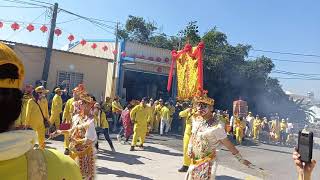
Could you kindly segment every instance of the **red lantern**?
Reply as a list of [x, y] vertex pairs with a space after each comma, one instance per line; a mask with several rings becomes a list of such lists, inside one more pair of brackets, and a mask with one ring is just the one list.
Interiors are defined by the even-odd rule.
[[3, 22], [0, 21], [0, 28], [2, 28], [4, 26]]
[[157, 72], [161, 73], [162, 71], [162, 67], [159, 66], [157, 69]]
[[55, 29], [54, 32], [56, 36], [60, 36], [62, 33], [63, 32], [59, 29]]
[[165, 59], [166, 64], [167, 63], [169, 62], [169, 58], [167, 56]]
[[70, 34], [68, 37], [68, 39], [71, 43], [75, 38], [74, 35]]
[[48, 30], [48, 28], [44, 25], [42, 25], [40, 29], [43, 33], [47, 32]]
[[29, 24], [26, 29], [30, 32], [31, 32], [35, 29], [33, 25], [31, 24]]
[[14, 22], [11, 26], [11, 28], [15, 31], [19, 29], [20, 29], [20, 25], [18, 23]]
[[97, 48], [97, 44], [95, 43], [93, 43], [91, 47], [92, 49], [96, 49]]
[[80, 43], [83, 47], [87, 42], [83, 39], [80, 41]]
[[102, 47], [103, 52], [104, 51], [107, 51], [108, 49], [108, 47], [106, 45]]
[[118, 51], [114, 50], [112, 51], [115, 56], [117, 53], [117, 52]]
[[122, 52], [121, 55], [122, 57], [126, 57], [126, 52]]

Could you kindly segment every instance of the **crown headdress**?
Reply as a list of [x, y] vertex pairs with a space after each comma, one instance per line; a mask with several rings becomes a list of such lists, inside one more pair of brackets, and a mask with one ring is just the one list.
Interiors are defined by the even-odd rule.
[[196, 103], [203, 103], [209, 105], [214, 105], [214, 101], [213, 99], [208, 97], [207, 95], [208, 91], [204, 90], [198, 90], [198, 91], [195, 95], [194, 99], [192, 100]]

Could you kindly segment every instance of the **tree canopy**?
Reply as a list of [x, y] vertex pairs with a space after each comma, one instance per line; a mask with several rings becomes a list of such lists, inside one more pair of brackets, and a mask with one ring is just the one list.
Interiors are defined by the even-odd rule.
[[147, 21], [141, 17], [129, 16], [124, 29], [118, 30], [119, 37], [133, 41], [150, 45], [156, 47], [168, 49], [172, 50], [182, 48], [187, 43], [195, 45], [201, 41], [205, 42], [204, 59], [204, 83], [205, 89], [209, 91], [209, 96], [215, 98], [215, 108], [232, 110], [232, 102], [240, 98], [248, 102], [250, 111], [261, 116], [268, 116], [272, 113], [278, 113], [283, 117], [287, 117], [296, 122], [306, 120], [306, 112], [299, 104], [291, 100], [284, 92], [278, 80], [269, 76], [275, 66], [270, 58], [263, 56], [253, 59], [247, 58], [252, 46], [245, 44], [232, 45], [228, 42], [226, 33], [218, 31], [215, 26], [210, 30], [202, 35], [200, 35], [196, 21], [189, 22], [176, 36], [168, 36], [163, 33], [157, 33], [158, 28], [154, 22]]

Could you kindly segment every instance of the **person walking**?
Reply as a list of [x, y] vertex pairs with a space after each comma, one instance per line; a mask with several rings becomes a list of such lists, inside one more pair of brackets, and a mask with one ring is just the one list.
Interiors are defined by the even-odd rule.
[[55, 95], [52, 101], [51, 112], [50, 123], [56, 127], [58, 130], [60, 127], [60, 115], [62, 112], [62, 107], [63, 105], [61, 96], [63, 91], [59, 88], [56, 88], [55, 91]]
[[137, 144], [138, 138], [140, 141], [140, 145], [138, 146], [142, 149], [144, 148], [143, 146], [145, 139], [147, 131], [147, 124], [149, 120], [148, 120], [150, 117], [149, 111], [146, 105], [146, 98], [143, 98], [139, 105], [136, 106], [131, 110], [130, 115], [131, 120], [134, 122], [134, 132], [131, 146], [130, 151], [134, 151], [134, 149]]
[[117, 127], [119, 122], [119, 118], [121, 114], [122, 110], [123, 112], [123, 107], [121, 106], [119, 97], [117, 96], [116, 96], [113, 101], [112, 104], [113, 121], [113, 130], [111, 131], [115, 132], [117, 131]]
[[133, 133], [133, 127], [132, 122], [130, 116], [130, 112], [134, 106], [132, 103], [129, 103], [128, 105], [122, 113], [120, 119], [121, 117], [122, 127], [122, 128], [117, 136], [118, 141], [121, 142], [122, 138], [125, 138], [124, 144], [128, 142], [130, 137]]
[[[115, 152], [115, 149], [111, 140], [109, 133], [109, 124], [107, 120], [106, 115], [102, 110], [99, 103], [95, 103], [94, 108], [94, 115], [95, 127], [97, 135], [96, 149], [100, 148], [99, 147], [99, 143], [98, 142], [100, 133], [104, 134], [104, 136], [110, 147], [113, 152]], [[92, 96], [93, 100], [96, 101], [95, 97]]]
[[160, 112], [161, 121], [160, 130], [160, 136], [164, 135], [163, 134], [163, 130], [166, 136], [170, 128], [170, 109], [168, 108], [170, 105], [167, 101], [162, 108]]

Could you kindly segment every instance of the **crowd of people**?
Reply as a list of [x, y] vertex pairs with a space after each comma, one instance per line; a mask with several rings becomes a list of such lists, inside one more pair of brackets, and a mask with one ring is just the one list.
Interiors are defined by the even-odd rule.
[[245, 138], [252, 138], [255, 142], [270, 143], [279, 145], [296, 146], [296, 141], [294, 135], [293, 127], [293, 123], [289, 122], [289, 119], [280, 119], [277, 113], [271, 115], [269, 119], [266, 117], [261, 118], [258, 114], [254, 117], [250, 111], [246, 117], [231, 116], [230, 120], [229, 117], [225, 110], [221, 115], [220, 112], [217, 113], [221, 122], [225, 125], [225, 129], [229, 135], [231, 135], [235, 138], [237, 143], [241, 144]]
[[[99, 134], [103, 134], [112, 151], [116, 151], [110, 138], [109, 131], [109, 119], [112, 123], [112, 132], [117, 133], [119, 128], [118, 140], [126, 142], [132, 137], [130, 151], [134, 151], [136, 147], [144, 148], [145, 137], [152, 133], [159, 133], [164, 136], [174, 127], [178, 127], [175, 123], [175, 118], [184, 120], [185, 127], [183, 145], [184, 152], [183, 165], [179, 172], [187, 172], [186, 179], [214, 179], [217, 165], [217, 158], [216, 149], [220, 144], [225, 146], [239, 163], [249, 167], [254, 167], [249, 161], [245, 159], [227, 137], [227, 133], [235, 134], [237, 140], [240, 144], [243, 137], [247, 134], [258, 140], [263, 121], [258, 118], [252, 118], [250, 113], [246, 120], [242, 117], [234, 117], [229, 120], [226, 112], [213, 112], [214, 101], [201, 91], [191, 102], [178, 103], [175, 107], [171, 101], [165, 102], [160, 98], [157, 102], [152, 99], [143, 98], [139, 101], [134, 100], [123, 107], [119, 97], [107, 98], [105, 102], [99, 103], [94, 96], [89, 94], [84, 85], [80, 84], [72, 90], [72, 98], [66, 99], [61, 97], [66, 93], [64, 89], [57, 86], [54, 90], [54, 96], [48, 101], [46, 95], [50, 92], [43, 86], [34, 87], [27, 85], [21, 90], [24, 80], [24, 66], [14, 52], [7, 46], [0, 43], [0, 162], [0, 177], [4, 179], [82, 179], [91, 180], [95, 179], [95, 158], [96, 151], [99, 147]], [[284, 139], [286, 135], [283, 131], [289, 126], [285, 121], [280, 123], [278, 118], [274, 118], [270, 124], [270, 137], [275, 140]], [[299, 175], [310, 180], [312, 170], [315, 165], [315, 161], [307, 165], [303, 165], [299, 158], [299, 154], [294, 151], [293, 156]], [[65, 151], [63, 154], [53, 149], [45, 149], [46, 133], [50, 139], [63, 134]]]

